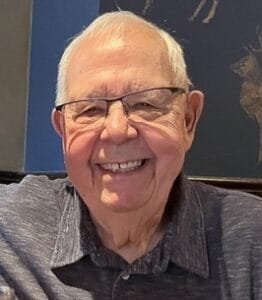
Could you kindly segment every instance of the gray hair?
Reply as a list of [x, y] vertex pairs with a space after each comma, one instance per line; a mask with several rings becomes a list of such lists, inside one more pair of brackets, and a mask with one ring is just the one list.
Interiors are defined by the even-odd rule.
[[111, 36], [118, 36], [122, 29], [126, 24], [128, 20], [141, 22], [150, 27], [158, 33], [166, 45], [168, 58], [173, 72], [174, 80], [176, 85], [183, 88], [188, 89], [191, 83], [188, 76], [182, 48], [176, 40], [167, 32], [131, 12], [125, 11], [117, 11], [115, 12], [105, 13], [93, 21], [86, 29], [76, 36], [66, 49], [63, 54], [59, 64], [58, 71], [56, 99], [55, 104], [60, 105], [66, 102], [67, 98], [66, 87], [66, 76], [67, 68], [71, 53], [77, 44], [87, 36], [97, 36], [106, 32], [108, 28], [114, 28], [113, 32]]

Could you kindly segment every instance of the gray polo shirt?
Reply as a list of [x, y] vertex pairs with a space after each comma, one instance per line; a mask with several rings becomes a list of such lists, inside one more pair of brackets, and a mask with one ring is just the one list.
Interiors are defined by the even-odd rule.
[[100, 299], [147, 299], [151, 300], [172, 299], [208, 300], [213, 299], [255, 300], [262, 299], [262, 202], [260, 198], [238, 192], [221, 189], [195, 182], [191, 182], [182, 176], [178, 178], [170, 195], [165, 215], [166, 231], [162, 240], [148, 253], [131, 264], [129, 264], [120, 257], [103, 246], [91, 221], [88, 210], [78, 196], [75, 190], [67, 179], [50, 180], [43, 176], [28, 176], [19, 184], [12, 184], [8, 186], [0, 185], [0, 287], [10, 287], [18, 299]]

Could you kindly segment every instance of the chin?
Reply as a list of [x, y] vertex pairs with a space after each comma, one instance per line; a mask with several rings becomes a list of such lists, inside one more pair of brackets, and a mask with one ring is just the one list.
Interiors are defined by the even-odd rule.
[[137, 201], [137, 198], [132, 198], [134, 197], [129, 198], [125, 197], [120, 197], [117, 195], [112, 195], [108, 197], [102, 197], [101, 201], [104, 206], [109, 210], [113, 212], [119, 213], [123, 213], [132, 212], [136, 211], [143, 207], [146, 203], [145, 202]]

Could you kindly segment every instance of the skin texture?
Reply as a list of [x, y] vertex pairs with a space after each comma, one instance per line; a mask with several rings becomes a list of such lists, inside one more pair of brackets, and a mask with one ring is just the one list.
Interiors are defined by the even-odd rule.
[[[175, 179], [181, 171], [186, 151], [190, 148], [194, 135], [195, 127], [202, 110], [203, 95], [198, 90], [187, 94], [179, 95], [174, 103], [172, 112], [153, 123], [131, 123], [125, 116], [121, 102], [110, 103], [109, 113], [102, 128], [90, 131], [86, 126], [77, 124], [70, 120], [64, 118], [62, 113], [54, 110], [52, 114], [52, 119], [54, 127], [62, 139], [66, 166], [70, 179], [88, 207], [101, 239], [105, 246], [119, 254], [130, 263], [150, 249], [158, 242], [162, 235], [161, 221], [170, 190]], [[86, 98], [91, 96], [104, 97], [120, 96], [127, 93], [148, 88], [176, 85], [168, 60], [164, 43], [153, 29], [137, 21], [128, 21], [127, 27], [118, 38], [112, 38], [109, 29], [97, 36], [87, 37], [74, 48], [68, 67], [66, 80], [68, 101]], [[147, 159], [145, 166], [139, 169], [126, 173], [113, 173], [102, 169], [100, 164], [107, 163], [135, 161], [140, 159]]]

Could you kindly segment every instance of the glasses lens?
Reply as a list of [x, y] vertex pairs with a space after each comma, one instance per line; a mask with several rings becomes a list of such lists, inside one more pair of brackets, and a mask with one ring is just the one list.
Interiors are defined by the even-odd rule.
[[85, 100], [81, 101], [77, 101], [68, 103], [64, 108], [65, 110], [65, 117], [72, 119], [75, 122], [79, 124], [84, 124], [92, 126], [99, 126], [103, 121], [106, 114], [107, 108], [107, 106], [106, 101], [102, 100]]
[[144, 120], [149, 121], [153, 121], [160, 117], [169, 113], [172, 108], [172, 100], [171, 102], [172, 92], [168, 89], [155, 89], [153, 90], [145, 91], [126, 96], [124, 99], [125, 103], [128, 108], [128, 114], [129, 118], [135, 121]]

